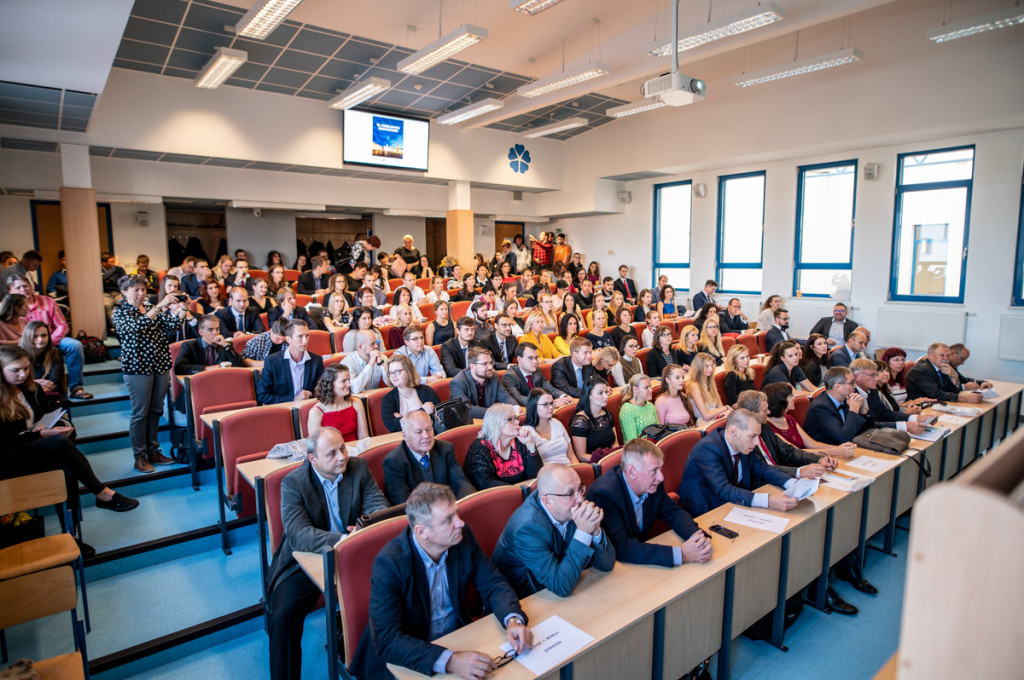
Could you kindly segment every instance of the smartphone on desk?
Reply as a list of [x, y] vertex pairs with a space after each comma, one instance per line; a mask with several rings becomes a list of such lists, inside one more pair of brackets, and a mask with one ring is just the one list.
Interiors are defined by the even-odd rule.
[[737, 538], [739, 534], [735, 531], [719, 524], [714, 524], [709, 527], [710, 531], [711, 531], [731, 540]]

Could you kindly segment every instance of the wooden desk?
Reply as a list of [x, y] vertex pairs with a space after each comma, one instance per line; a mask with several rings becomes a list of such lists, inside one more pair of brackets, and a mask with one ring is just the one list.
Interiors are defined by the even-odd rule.
[[294, 551], [293, 554], [301, 569], [320, 590], [321, 592], [325, 591], [324, 555], [321, 553]]

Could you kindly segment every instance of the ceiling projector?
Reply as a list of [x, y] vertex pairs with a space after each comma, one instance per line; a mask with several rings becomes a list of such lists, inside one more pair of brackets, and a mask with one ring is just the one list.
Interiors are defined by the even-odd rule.
[[697, 99], [705, 99], [705, 85], [704, 81], [690, 77], [680, 73], [670, 73], [647, 81], [643, 84], [643, 96], [648, 99], [656, 99], [669, 106], [678, 107], [690, 104]]

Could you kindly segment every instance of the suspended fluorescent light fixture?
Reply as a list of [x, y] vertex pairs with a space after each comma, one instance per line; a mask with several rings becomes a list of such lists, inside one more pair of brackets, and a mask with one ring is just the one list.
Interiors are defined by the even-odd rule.
[[583, 117], [575, 117], [534, 129], [529, 132], [524, 134], [525, 137], [531, 139], [549, 135], [573, 129], [587, 125], [589, 121]]
[[418, 74], [448, 59], [457, 53], [475, 44], [488, 37], [488, 33], [485, 29], [465, 24], [450, 33], [442, 37], [420, 50], [398, 62], [397, 69], [401, 72], [412, 74]]
[[563, 0], [510, 0], [511, 9], [527, 14], [534, 15], [558, 4]]
[[413, 217], [436, 218], [447, 218], [447, 211], [427, 210], [405, 209], [385, 209], [382, 213], [386, 216]]
[[606, 110], [605, 115], [610, 116], [615, 118], [619, 118], [652, 110], [666, 106], [665, 102], [659, 99], [650, 99], [626, 104], [610, 108]]
[[520, 96], [529, 97], [537, 97], [576, 84], [609, 74], [612, 68], [600, 62], [589, 62], [581, 66], [567, 71], [563, 71], [518, 88], [517, 92]]
[[744, 74], [733, 79], [734, 86], [745, 87], [761, 84], [843, 65], [859, 61], [864, 57], [857, 48], [848, 48], [843, 50], [793, 62], [785, 65]]
[[235, 25], [236, 35], [261, 40], [266, 38], [302, 0], [263, 0], [263, 2], [257, 2]]
[[199, 88], [214, 89], [218, 87], [233, 74], [242, 65], [247, 61], [247, 52], [218, 46], [213, 56], [194, 79], [194, 86]]
[[[689, 33], [682, 35], [678, 40], [678, 47], [679, 51], [689, 50], [710, 42], [749, 31], [783, 20], [785, 16], [785, 10], [774, 3], [769, 3], [764, 5], [758, 5], [750, 9], [722, 19], [698, 26]], [[662, 57], [672, 54], [672, 44], [668, 43], [648, 52], [653, 56]]]
[[352, 86], [328, 102], [329, 107], [337, 109], [349, 109], [361, 103], [390, 88], [392, 84], [388, 80], [376, 77], [371, 77]]
[[486, 98], [438, 117], [435, 121], [442, 125], [453, 125], [475, 117], [491, 111], [503, 108], [504, 104], [502, 100], [495, 98]]
[[929, 30], [927, 34], [928, 38], [934, 42], [941, 43], [1010, 26], [1024, 23], [1024, 6], [1018, 4], [1017, 6], [937, 28]]

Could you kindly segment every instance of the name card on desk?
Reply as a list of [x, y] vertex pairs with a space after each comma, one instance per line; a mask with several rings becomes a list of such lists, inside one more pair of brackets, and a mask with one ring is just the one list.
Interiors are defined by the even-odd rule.
[[789, 520], [785, 518], [740, 507], [737, 507], [732, 509], [725, 518], [726, 522], [737, 524], [749, 527], [773, 532], [777, 534], [783, 532], [787, 527]]
[[954, 427], [967, 425], [971, 419], [967, 417], [952, 415], [943, 415], [938, 418], [938, 423], [939, 423], [948, 427]]
[[[537, 675], [541, 675], [554, 668], [570, 656], [591, 642], [594, 638], [556, 615], [549, 618], [532, 628], [534, 640], [532, 647], [517, 656], [515, 660]], [[511, 644], [507, 642], [500, 647], [504, 653], [512, 649]]]
[[851, 492], [859, 491], [871, 484], [874, 480], [873, 478], [856, 474], [848, 471], [832, 471], [824, 475], [821, 479], [822, 483], [825, 483], [832, 487], [842, 491]]
[[881, 473], [901, 463], [900, 459], [885, 460], [865, 455], [863, 455], [849, 461], [847, 465], [855, 468], [874, 473]]

